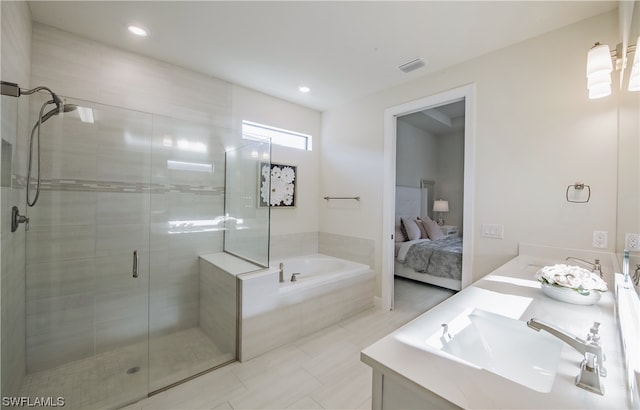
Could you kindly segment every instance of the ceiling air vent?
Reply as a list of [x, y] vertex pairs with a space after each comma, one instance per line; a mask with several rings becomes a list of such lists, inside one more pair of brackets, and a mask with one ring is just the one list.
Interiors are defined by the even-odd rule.
[[398, 67], [402, 72], [408, 73], [417, 69], [425, 66], [426, 62], [421, 58], [416, 58], [412, 60], [403, 64]]

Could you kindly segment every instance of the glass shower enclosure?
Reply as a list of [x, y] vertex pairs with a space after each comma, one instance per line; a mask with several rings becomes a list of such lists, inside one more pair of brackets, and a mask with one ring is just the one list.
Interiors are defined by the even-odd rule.
[[238, 148], [226, 152], [226, 185], [225, 208], [226, 228], [224, 238], [224, 251], [251, 262], [259, 267], [269, 267], [269, 246], [270, 206], [261, 206], [260, 196], [262, 192], [268, 197], [270, 189], [270, 168], [271, 144], [269, 140], [262, 141], [252, 141]]
[[[210, 292], [204, 288], [199, 273], [199, 255], [223, 251], [225, 223], [234, 222], [226, 243], [233, 251], [235, 243], [254, 243], [245, 259], [268, 266], [268, 210], [249, 205], [248, 196], [256, 196], [257, 167], [253, 151], [261, 156], [270, 151], [269, 143], [256, 143], [237, 151], [235, 159], [250, 158], [251, 166], [241, 160], [225, 179], [225, 154], [222, 142], [229, 129], [213, 124], [187, 121], [79, 100], [66, 100], [80, 108], [51, 118], [42, 126], [40, 142], [41, 192], [34, 207], [26, 207], [24, 199], [26, 181], [24, 164], [28, 150], [27, 137], [4, 125], [20, 121], [11, 106], [18, 104], [3, 97], [3, 103], [2, 198], [2, 214], [7, 218], [7, 209], [13, 202], [20, 204], [20, 212], [29, 218], [28, 231], [23, 224], [11, 235], [3, 225], [2, 314], [12, 311], [8, 304], [17, 302], [4, 294], [9, 286], [24, 288], [22, 324], [2, 318], [2, 395], [34, 397], [62, 397], [70, 408], [115, 408], [236, 359], [236, 332], [213, 338], [199, 325], [216, 313], [205, 308]], [[22, 269], [4, 263], [8, 244], [24, 244]], [[43, 96], [31, 96], [28, 124], [35, 124]], [[9, 331], [24, 329], [23, 343], [5, 343]], [[225, 184], [245, 184], [253, 183], [234, 191], [225, 210]], [[15, 146], [4, 144], [9, 134], [14, 135]]]

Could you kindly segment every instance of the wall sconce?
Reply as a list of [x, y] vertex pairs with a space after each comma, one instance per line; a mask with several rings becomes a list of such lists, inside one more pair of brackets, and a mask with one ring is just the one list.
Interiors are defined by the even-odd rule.
[[613, 67], [610, 50], [608, 46], [597, 43], [588, 51], [587, 62], [587, 85], [589, 92], [589, 98], [592, 99], [602, 98], [611, 94], [611, 74]]
[[442, 213], [445, 212], [449, 212], [449, 205], [447, 200], [443, 200], [442, 199], [438, 200], [435, 200], [434, 203], [433, 207], [433, 211], [439, 213], [439, 216], [437, 221], [438, 225], [444, 225], [444, 221], [442, 218]]
[[638, 44], [640, 44], [640, 35], [636, 42], [636, 46], [634, 47], [635, 53], [633, 63], [629, 80], [628, 91], [640, 91], [640, 53], [638, 49]]
[[[611, 73], [613, 70], [613, 64], [612, 59], [616, 59], [616, 70], [624, 70], [626, 63], [626, 59], [622, 55], [622, 44], [619, 44], [616, 50], [611, 52], [607, 44], [596, 43], [589, 51], [587, 57], [587, 86], [589, 93], [589, 99], [595, 99], [605, 97], [611, 94]], [[633, 63], [629, 79], [628, 91], [640, 91], [640, 53], [635, 52]], [[628, 46], [626, 53], [627, 55], [637, 50], [637, 46], [640, 42], [640, 36], [634, 45]]]

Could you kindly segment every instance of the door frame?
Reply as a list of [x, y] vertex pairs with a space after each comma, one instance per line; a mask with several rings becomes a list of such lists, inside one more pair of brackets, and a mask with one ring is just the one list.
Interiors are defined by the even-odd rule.
[[474, 187], [473, 183], [475, 147], [475, 84], [473, 83], [387, 108], [384, 113], [383, 180], [383, 213], [382, 218], [383, 224], [381, 245], [382, 253], [382, 272], [381, 276], [382, 306], [384, 310], [392, 310], [394, 303], [394, 258], [395, 206], [396, 162], [397, 118], [401, 116], [444, 105], [464, 99], [465, 103], [464, 160], [464, 195], [463, 218], [464, 224], [462, 270], [462, 281], [461, 285], [463, 289], [472, 283], [473, 246], [474, 228], [473, 211]]

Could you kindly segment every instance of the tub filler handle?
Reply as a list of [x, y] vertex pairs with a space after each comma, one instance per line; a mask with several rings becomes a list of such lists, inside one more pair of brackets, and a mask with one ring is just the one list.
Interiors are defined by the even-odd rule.
[[293, 273], [290, 280], [292, 282], [296, 282], [297, 280], [296, 276], [300, 275], [300, 273], [298, 272], [294, 273]]

